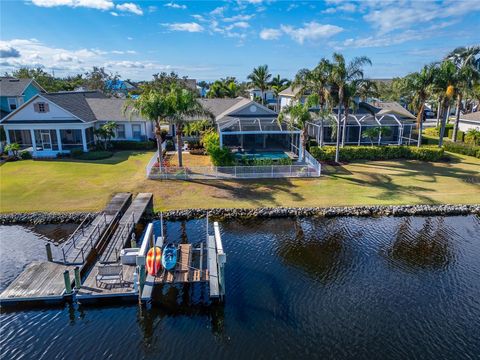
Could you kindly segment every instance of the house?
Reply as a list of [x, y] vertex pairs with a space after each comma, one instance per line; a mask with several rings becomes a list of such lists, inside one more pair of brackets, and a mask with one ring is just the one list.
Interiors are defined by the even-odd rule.
[[118, 79], [114, 80], [107, 80], [105, 83], [105, 88], [118, 96], [125, 96], [131, 91], [135, 89], [136, 89], [136, 87], [130, 83], [126, 81]]
[[46, 91], [32, 79], [20, 79], [9, 77], [0, 77], [0, 109], [1, 111], [0, 118], [4, 117], [9, 113], [15, 110], [35, 95], [39, 93], [43, 93]]
[[[417, 136], [414, 131], [416, 126], [416, 117], [396, 102], [381, 102], [377, 101], [374, 105], [362, 102], [359, 103], [357, 109], [348, 114], [346, 125], [345, 144], [350, 145], [370, 145], [372, 142], [377, 145], [388, 144], [395, 145], [410, 144], [417, 141]], [[308, 133], [310, 137], [316, 140], [319, 145], [332, 144], [336, 143], [337, 109], [334, 109], [330, 117], [326, 119], [317, 119], [308, 124]], [[380, 128], [387, 128], [389, 129], [375, 139], [371, 139], [365, 136], [365, 131], [370, 128]], [[342, 109], [341, 121], [342, 127], [345, 120], [345, 116]], [[340, 133], [340, 140], [342, 141], [342, 133]]]
[[245, 151], [249, 153], [258, 152], [279, 151], [292, 153], [298, 155], [298, 151], [301, 147], [300, 140], [300, 130], [288, 126], [284, 123], [279, 123], [278, 118], [278, 114], [274, 111], [250, 99], [240, 97], [235, 98], [227, 98], [199, 99], [203, 107], [212, 113], [214, 117], [216, 127], [220, 137], [220, 144], [222, 147], [226, 146], [235, 150]]
[[303, 103], [301, 104], [305, 103], [308, 94], [301, 96], [299, 96], [300, 91], [300, 87], [293, 88], [291, 85], [285, 89], [278, 94], [279, 100], [278, 102], [280, 107], [279, 111], [280, 111], [286, 107], [289, 106], [293, 105], [298, 102]]
[[466, 132], [471, 129], [474, 129], [480, 131], [480, 111], [470, 113], [461, 115], [459, 121], [459, 130]]
[[263, 98], [264, 104], [269, 108], [275, 111], [278, 110], [277, 107], [277, 97], [274, 92], [274, 91], [267, 89], [268, 90], [262, 92], [261, 90], [256, 88], [253, 88], [248, 90], [249, 95], [250, 99], [254, 101], [258, 99], [260, 103], [262, 98]]
[[84, 92], [65, 92], [37, 94], [14, 111], [0, 120], [0, 124], [5, 128], [7, 143], [18, 143], [22, 149], [30, 151], [34, 157], [53, 157], [60, 153], [67, 153], [74, 149], [80, 149], [87, 152], [95, 141], [94, 129], [99, 127], [107, 121], [116, 121], [119, 125], [117, 129], [117, 139], [133, 140], [138, 141], [153, 137], [151, 125], [148, 121], [137, 118], [130, 119], [122, 112], [125, 100], [107, 98], [103, 93], [96, 91], [88, 91]]

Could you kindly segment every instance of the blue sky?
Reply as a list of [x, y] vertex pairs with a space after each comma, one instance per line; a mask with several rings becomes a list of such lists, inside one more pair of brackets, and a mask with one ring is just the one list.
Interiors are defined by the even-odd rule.
[[412, 1], [393, 1], [383, 0], [347, 1], [338, 0], [316, 1], [276, 1], [272, 0], [220, 1], [143, 1], [90, 0], [0, 0], [0, 72], [6, 72], [20, 66], [42, 66], [58, 75], [74, 74], [87, 71], [94, 65], [103, 66], [108, 70], [134, 80], [150, 79], [153, 73], [172, 70], [184, 75], [201, 80], [211, 80], [232, 75], [243, 81], [255, 65], [268, 64], [272, 73], [292, 78], [299, 68], [312, 67], [323, 57], [330, 57], [334, 51], [342, 52], [348, 58], [365, 55], [371, 58], [373, 66], [367, 69], [367, 76], [375, 78], [386, 78], [403, 75], [420, 68], [423, 64], [440, 59], [450, 50], [458, 46], [480, 44], [480, 0]]

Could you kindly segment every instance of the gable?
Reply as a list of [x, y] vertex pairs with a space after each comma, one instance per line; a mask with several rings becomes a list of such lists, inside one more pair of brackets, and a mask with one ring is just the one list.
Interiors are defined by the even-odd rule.
[[2, 120], [3, 123], [63, 123], [82, 122], [81, 120], [70, 113], [53, 102], [39, 95], [37, 95], [23, 105], [18, 109]]
[[241, 107], [230, 112], [227, 115], [231, 117], [251, 117], [255, 118], [262, 117], [276, 117], [277, 113], [269, 109], [264, 106], [253, 101], [251, 101]]

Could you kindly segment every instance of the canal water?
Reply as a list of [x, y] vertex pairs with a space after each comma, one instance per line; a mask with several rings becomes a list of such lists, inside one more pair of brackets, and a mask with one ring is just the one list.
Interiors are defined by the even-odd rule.
[[[480, 218], [476, 216], [442, 217], [291, 219], [225, 221], [220, 224], [227, 258], [226, 275], [227, 297], [224, 305], [210, 304], [202, 298], [207, 291], [200, 286], [170, 289], [162, 302], [147, 311], [134, 304], [101, 307], [66, 305], [57, 308], [1, 311], [0, 320], [0, 350], [2, 359], [203, 359], [307, 359], [314, 358], [335, 359], [478, 359], [480, 352]], [[26, 228], [17, 226], [0, 226], [0, 243], [1, 289], [5, 288], [31, 259], [44, 259], [44, 241], [61, 242], [75, 227], [51, 225], [47, 227]], [[169, 241], [188, 241], [195, 243], [204, 239], [205, 221], [167, 222], [165, 231]]]

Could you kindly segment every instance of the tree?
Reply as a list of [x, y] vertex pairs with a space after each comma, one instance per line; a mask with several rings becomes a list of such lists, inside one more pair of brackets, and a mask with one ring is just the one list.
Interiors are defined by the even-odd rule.
[[251, 74], [249, 74], [247, 78], [250, 80], [250, 84], [260, 90], [262, 99], [262, 104], [265, 105], [265, 92], [269, 87], [269, 83], [272, 76], [268, 69], [268, 65], [262, 65], [254, 68]]
[[476, 58], [480, 53], [480, 46], [473, 46], [471, 47], [460, 47], [455, 49], [447, 55], [446, 59], [452, 61], [456, 67], [455, 80], [457, 99], [455, 121], [453, 130], [452, 141], [456, 142], [457, 137], [462, 101], [464, 94], [473, 87], [474, 81], [480, 78], [480, 75], [478, 67], [478, 60]]
[[418, 139], [417, 146], [421, 147], [423, 126], [425, 103], [431, 95], [432, 92], [435, 74], [435, 64], [431, 64], [423, 67], [421, 71], [412, 73], [406, 76], [404, 84], [407, 90], [411, 92], [413, 102], [417, 104], [416, 108], [417, 114], [417, 119]]
[[[336, 88], [338, 109], [337, 120], [338, 128], [341, 124], [341, 108], [344, 101], [345, 86], [353, 81], [363, 79], [363, 66], [367, 64], [371, 65], [371, 60], [367, 57], [356, 57], [348, 64], [346, 64], [345, 59], [340, 53], [334, 53], [330, 71], [330, 85]], [[340, 135], [340, 131], [337, 131], [336, 152], [334, 161], [339, 162]], [[346, 127], [346, 118], [342, 126]], [[344, 134], [345, 130], [342, 131]]]
[[86, 72], [85, 75], [84, 85], [90, 90], [97, 90], [101, 91], [105, 93], [112, 93], [113, 86], [121, 77], [117, 74], [112, 74], [106, 72], [105, 68], [99, 67], [94, 66], [90, 72]]
[[234, 98], [238, 96], [240, 91], [239, 85], [234, 77], [228, 77], [228, 78], [217, 80], [211, 85], [207, 94], [207, 98]]
[[108, 150], [109, 143], [111, 139], [115, 137], [115, 131], [117, 127], [117, 126], [116, 122], [112, 121], [111, 121], [104, 124], [99, 128], [94, 130], [95, 135], [100, 138], [102, 143], [105, 150]]
[[322, 58], [314, 69], [311, 70], [307, 69], [302, 69], [298, 71], [292, 84], [292, 88], [298, 88], [299, 90], [297, 97], [300, 98], [310, 94], [316, 94], [318, 97], [320, 110], [323, 110], [328, 107], [331, 95], [331, 89], [330, 78], [332, 66], [328, 59]]
[[12, 144], [7, 144], [4, 149], [7, 153], [11, 151], [14, 157], [14, 158], [18, 158], [18, 152], [20, 149], [20, 145], [17, 143], [10, 143]]
[[381, 135], [384, 135], [389, 136], [391, 133], [391, 129], [387, 127], [383, 127], [380, 126], [376, 127], [370, 127], [364, 131], [362, 133], [362, 137], [367, 138], [370, 140], [372, 148], [374, 145], [374, 141], [379, 139]]
[[175, 126], [177, 141], [177, 150], [179, 167], [183, 167], [182, 151], [183, 143], [182, 139], [183, 129], [186, 123], [200, 117], [205, 116], [211, 118], [213, 117], [210, 112], [203, 108], [201, 104], [197, 101], [196, 96], [192, 91], [173, 85], [167, 95], [167, 100], [172, 111], [171, 115], [167, 118], [169, 122]]

